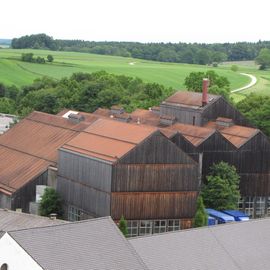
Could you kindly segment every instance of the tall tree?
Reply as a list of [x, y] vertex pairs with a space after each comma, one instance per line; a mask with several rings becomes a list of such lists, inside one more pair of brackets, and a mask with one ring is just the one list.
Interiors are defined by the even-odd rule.
[[206, 178], [206, 182], [202, 190], [202, 194], [204, 202], [207, 208], [213, 208], [218, 210], [233, 209], [238, 209], [238, 202], [240, 197], [239, 184], [239, 175], [238, 175], [235, 167], [230, 165], [227, 163], [222, 161], [222, 162], [215, 164], [210, 168], [211, 170], [210, 174]]
[[267, 68], [268, 67], [270, 67], [270, 49], [266, 48], [262, 48], [264, 49], [261, 49], [258, 56], [256, 57], [255, 62], [260, 65], [260, 69], [263, 70]]
[[127, 224], [127, 221], [125, 219], [123, 215], [122, 214], [120, 221], [119, 220], [119, 225], [118, 225], [120, 230], [123, 234], [126, 238], [128, 234]]
[[208, 221], [208, 216], [205, 210], [205, 208], [202, 196], [199, 196], [197, 200], [197, 208], [194, 220], [194, 227], [199, 227], [206, 226]]

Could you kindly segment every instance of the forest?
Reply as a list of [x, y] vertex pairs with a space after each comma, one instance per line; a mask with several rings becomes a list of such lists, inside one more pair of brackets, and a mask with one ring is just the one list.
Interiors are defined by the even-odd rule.
[[106, 55], [111, 55], [136, 58], [150, 60], [165, 62], [170, 62], [207, 65], [208, 64], [217, 64], [226, 61], [231, 61], [254, 60], [258, 55], [261, 49], [266, 48], [270, 49], [270, 41], [259, 41], [255, 43], [248, 42], [228, 43], [205, 44], [195, 43], [150, 43], [128, 42], [99, 42], [79, 40], [63, 40], [55, 39], [45, 34], [39, 34], [35, 35], [29, 35], [12, 39], [11, 47], [15, 49], [29, 48], [38, 49], [48, 49], [58, 51], [69, 51], [90, 53]]

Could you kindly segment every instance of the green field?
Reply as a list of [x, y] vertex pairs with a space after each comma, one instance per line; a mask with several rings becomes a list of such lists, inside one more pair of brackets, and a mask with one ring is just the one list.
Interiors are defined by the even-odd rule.
[[[59, 79], [65, 76], [69, 76], [75, 72], [90, 72], [104, 70], [116, 74], [122, 74], [135, 77], [136, 76], [141, 78], [147, 82], [155, 82], [178, 89], [184, 89], [184, 79], [190, 72], [205, 71], [209, 69], [214, 70], [220, 75], [226, 76], [231, 83], [231, 89], [235, 89], [243, 86], [249, 83], [249, 78], [236, 73], [232, 72], [228, 66], [224, 66], [216, 68], [204, 66], [196, 65], [156, 62], [137, 59], [120, 57], [71, 52], [60, 52], [41, 50], [24, 50], [0, 49], [0, 82], [9, 85], [13, 84], [20, 86], [32, 83], [34, 79], [45, 75], [54, 78]], [[40, 56], [46, 58], [48, 54], [52, 54], [54, 58], [53, 64], [48, 63], [44, 64], [29, 63], [20, 61], [21, 53], [32, 52], [35, 56]]]

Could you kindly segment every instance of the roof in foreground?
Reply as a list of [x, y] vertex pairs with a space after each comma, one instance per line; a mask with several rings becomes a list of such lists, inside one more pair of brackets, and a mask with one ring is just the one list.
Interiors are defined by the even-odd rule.
[[[161, 103], [164, 104], [172, 104], [178, 106], [190, 107], [194, 109], [204, 108], [208, 106], [206, 106], [202, 107], [202, 93], [197, 92], [183, 91], [179, 91], [174, 94], [166, 99], [166, 100]], [[208, 105], [220, 98], [220, 96], [209, 94], [208, 95]]]
[[268, 269], [270, 264], [269, 247], [270, 249], [270, 218], [257, 220], [213, 226], [197, 229], [187, 230], [146, 237], [131, 239], [130, 242], [150, 270], [228, 270], [226, 269], [234, 270], [251, 270]]
[[68, 223], [67, 221], [59, 220], [60, 219], [53, 220], [49, 218], [40, 216], [23, 213], [21, 213], [9, 210], [4, 209], [0, 209], [0, 231], [7, 231], [23, 229], [30, 228], [46, 226], [50, 226], [59, 224]]
[[110, 217], [101, 218], [47, 227], [13, 231], [9, 233], [14, 240], [45, 270], [73, 269], [88, 270], [106, 270], [110, 269], [119, 270], [140, 270], [147, 269], [141, 259], [113, 222]]
[[158, 130], [153, 127], [149, 127], [132, 124], [124, 123], [107, 119], [99, 119], [87, 128], [77, 136], [65, 144], [62, 148], [73, 151], [110, 162], [114, 162], [123, 156], [152, 134]]

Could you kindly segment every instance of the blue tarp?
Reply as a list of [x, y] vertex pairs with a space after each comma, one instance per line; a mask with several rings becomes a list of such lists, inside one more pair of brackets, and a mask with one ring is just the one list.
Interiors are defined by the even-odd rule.
[[232, 217], [232, 216], [219, 211], [213, 209], [207, 208], [206, 211], [207, 212], [209, 216], [213, 217], [218, 220], [218, 223], [224, 223], [231, 222], [235, 221], [234, 217]]
[[225, 212], [224, 213], [232, 216], [237, 221], [244, 221], [249, 220], [249, 216], [246, 214], [240, 211], [236, 210], [224, 210], [221, 212]]

